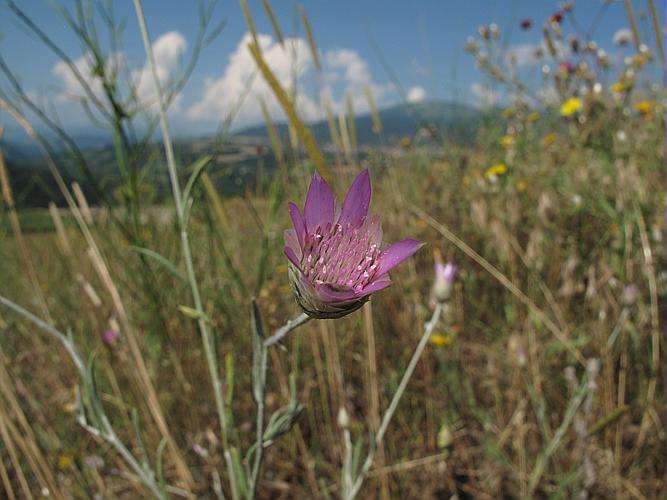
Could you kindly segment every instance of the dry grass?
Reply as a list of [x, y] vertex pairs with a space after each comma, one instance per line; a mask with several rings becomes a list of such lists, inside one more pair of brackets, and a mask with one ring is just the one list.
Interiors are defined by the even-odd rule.
[[[570, 149], [566, 158], [560, 148], [527, 150], [496, 183], [480, 174], [495, 154], [455, 150], [431, 159], [415, 150], [383, 169], [370, 164], [374, 180], [373, 210], [383, 214], [387, 241], [410, 235], [430, 243], [411, 264], [395, 273], [395, 286], [375, 297], [371, 307], [346, 319], [309, 324], [289, 341], [287, 352], [272, 351], [267, 411], [273, 411], [288, 399], [288, 372], [296, 375], [299, 398], [309, 406], [298, 427], [267, 454], [262, 496], [317, 496], [337, 492], [343, 441], [335, 419], [343, 405], [351, 415], [353, 436], [361, 437], [377, 423], [427, 316], [433, 251], [437, 249], [464, 269], [452, 307], [449, 346], [431, 346], [414, 377], [385, 443], [386, 467], [378, 461], [364, 494], [388, 491], [390, 496], [516, 496], [572, 496], [584, 487], [601, 497], [656, 497], [665, 463], [661, 450], [665, 437], [659, 418], [663, 403], [658, 390], [655, 307], [662, 248], [659, 242], [661, 192], [650, 187], [660, 183], [659, 137], [647, 123], [637, 123], [636, 138], [613, 164], [590, 148]], [[167, 330], [157, 329], [153, 310], [136, 282], [137, 256], [108, 222], [96, 220], [89, 229], [109, 267], [107, 275], [77, 229], [63, 229], [73, 256], [63, 251], [62, 234], [27, 235], [23, 246], [10, 235], [3, 240], [3, 293], [33, 308], [36, 295], [18, 263], [24, 247], [36, 268], [52, 316], [62, 330], [70, 329], [84, 352], [96, 351], [103, 396], [124, 439], [132, 443], [129, 408], [139, 409], [148, 450], [155, 450], [160, 437], [151, 405], [158, 404], [193, 477], [194, 493], [209, 490], [222, 460], [215, 413], [194, 321], [178, 313], [178, 305], [189, 304], [186, 286], [158, 267], [154, 286], [161, 295]], [[79, 431], [70, 414], [75, 377], [59, 347], [2, 311], [3, 351], [9, 362], [3, 384], [5, 479], [18, 497], [27, 485], [35, 496], [44, 485], [64, 495], [88, 496], [102, 488], [119, 496], [136, 494], [121, 462]], [[206, 309], [218, 334], [218, 356], [235, 364], [233, 416], [241, 443], [251, 441], [253, 403], [249, 389], [248, 298], [225, 270], [215, 232], [223, 231], [225, 247], [248, 290], [262, 235], [261, 218], [267, 206], [261, 199], [218, 200], [226, 222], [209, 218], [204, 200], [196, 211], [191, 233]], [[274, 329], [297, 312], [287, 286], [279, 232], [271, 232], [268, 280], [258, 296], [268, 328]], [[144, 224], [150, 247], [178, 264], [177, 234], [154, 219]], [[589, 383], [588, 402], [574, 398], [591, 358], [600, 361], [599, 374]], [[110, 320], [121, 321], [122, 342], [110, 349], [100, 341]], [[639, 297], [631, 304], [623, 302], [623, 287], [632, 283], [638, 287]], [[92, 453], [103, 457], [106, 465], [92, 471], [85, 462]], [[25, 418], [35, 434], [11, 433]], [[173, 459], [168, 457], [169, 478], [181, 486]], [[141, 383], [156, 387], [156, 402], [146, 397]], [[544, 473], [531, 483], [537, 460], [544, 460]], [[118, 318], [118, 297], [122, 297], [128, 319]], [[570, 421], [562, 428], [567, 408], [576, 402]], [[255, 223], [247, 214], [250, 204], [260, 217]], [[207, 451], [204, 457], [191, 451], [196, 444]], [[526, 179], [528, 188], [517, 192], [517, 181]], [[95, 290], [99, 303], [91, 300], [88, 288]], [[276, 229], [287, 225], [284, 213]]]
[[[665, 494], [664, 339], [660, 338], [660, 301], [665, 299], [665, 266], [662, 109], [655, 102], [643, 113], [607, 94], [586, 93], [579, 115], [564, 117], [521, 103], [481, 129], [472, 148], [428, 140], [426, 146], [413, 146], [422, 133], [392, 151], [382, 148], [364, 157], [357, 152], [352, 108], [338, 120], [326, 104], [336, 161], [327, 167], [319, 146], [253, 44], [253, 56], [292, 120], [293, 139], [306, 143], [308, 159], [280, 145], [268, 112], [265, 117], [279, 165], [275, 190], [258, 182], [244, 197], [221, 198], [210, 170], [197, 183], [188, 231], [204, 315], [194, 317], [173, 207], [165, 203], [137, 214], [90, 209], [79, 186], [64, 186], [56, 164], [49, 164], [69, 207], [49, 210], [56, 231], [24, 235], [11, 194], [11, 181], [0, 161], [0, 181], [11, 231], [0, 235], [0, 294], [30, 309], [72, 337], [85, 357], [95, 354], [98, 389], [112, 425], [134, 455], [155, 463], [162, 440], [170, 495], [191, 498], [230, 495], [225, 453], [232, 447], [247, 449], [254, 441], [255, 412], [251, 376], [252, 351], [248, 320], [252, 295], [256, 295], [268, 332], [299, 313], [289, 290], [281, 232], [289, 224], [284, 200], [303, 200], [305, 181], [316, 168], [329, 176], [340, 193], [360, 167], [370, 168], [374, 192], [372, 211], [382, 214], [385, 241], [414, 237], [429, 245], [392, 275], [394, 286], [376, 295], [364, 309], [337, 321], [311, 321], [270, 353], [266, 408], [268, 416], [290, 402], [292, 384], [306, 409], [297, 425], [266, 452], [260, 498], [329, 498], [339, 495], [346, 439], [368, 446], [430, 314], [434, 259], [441, 256], [460, 265], [461, 274], [437, 332], [446, 342], [430, 344], [408, 387], [361, 494], [365, 498], [656, 498]], [[36, 498], [47, 488], [53, 498], [136, 498], [147, 494], [138, 478], [111, 446], [80, 429], [75, 418], [78, 376], [61, 346], [9, 311], [0, 308], [0, 483], [7, 498]], [[225, 449], [196, 319], [212, 330], [224, 388], [229, 447]], [[514, 75], [475, 52], [483, 72], [515, 91]], [[585, 74], [558, 81], [559, 98], [567, 99]], [[131, 239], [114, 221], [134, 216], [138, 231]], [[121, 340], [112, 346], [102, 340], [104, 330], [120, 330]], [[137, 241], [162, 257], [149, 259], [136, 249]], [[342, 407], [350, 417], [349, 426], [341, 430], [337, 418]], [[551, 26], [544, 36], [562, 38], [559, 26]], [[314, 34], [308, 29], [310, 48], [316, 53]], [[275, 218], [273, 210], [280, 191], [282, 202]], [[66, 212], [77, 224], [61, 223]], [[383, 128], [374, 112], [377, 134]], [[141, 432], [133, 427], [135, 410]]]

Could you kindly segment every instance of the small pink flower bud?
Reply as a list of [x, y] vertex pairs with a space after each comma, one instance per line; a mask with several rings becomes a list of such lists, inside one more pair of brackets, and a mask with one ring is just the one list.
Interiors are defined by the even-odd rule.
[[631, 284], [624, 287], [622, 295], [622, 301], [625, 306], [630, 306], [634, 304], [637, 300], [639, 296], [639, 290], [635, 285]]
[[102, 336], [103, 341], [107, 346], [112, 347], [120, 340], [120, 336], [119, 332], [113, 329], [107, 329]]
[[454, 283], [458, 274], [458, 267], [454, 264], [450, 262], [444, 265], [438, 261], [435, 265], [435, 278], [433, 290], [435, 298], [438, 302], [444, 302], [448, 300], [452, 292]]

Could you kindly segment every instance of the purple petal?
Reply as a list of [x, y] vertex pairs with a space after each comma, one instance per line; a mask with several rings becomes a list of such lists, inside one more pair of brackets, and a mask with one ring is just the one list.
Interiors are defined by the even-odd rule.
[[376, 272], [376, 275], [380, 276], [386, 273], [419, 250], [425, 243], [415, 240], [407, 239], [393, 244], [381, 253], [379, 257], [379, 265]]
[[358, 300], [361, 295], [350, 288], [340, 289], [334, 289], [328, 284], [323, 284], [321, 285], [315, 285], [316, 291], [320, 298], [324, 301], [333, 305], [338, 305], [342, 303]]
[[369, 238], [369, 244], [373, 245], [374, 244], [380, 246], [382, 242], [383, 233], [381, 225], [381, 219], [379, 215], [375, 214], [367, 217], [364, 223], [364, 228]]
[[305, 222], [297, 205], [292, 202], [288, 202], [288, 208], [291, 219], [298, 238], [299, 245], [303, 247], [305, 239], [306, 227]]
[[347, 193], [342, 206], [339, 222], [342, 225], [349, 223], [357, 229], [362, 224], [368, 212], [371, 196], [371, 184], [368, 169], [365, 169], [358, 175], [350, 187]]
[[287, 257], [297, 268], [297, 269], [301, 270], [301, 266], [299, 260], [296, 255], [294, 250], [291, 247], [288, 246], [284, 247], [284, 252]]
[[308, 233], [315, 233], [318, 227], [323, 227], [333, 222], [334, 212], [334, 198], [332, 190], [325, 180], [316, 172], [311, 181], [308, 191], [304, 208], [305, 227]]
[[298, 240], [297, 234], [294, 229], [286, 229], [283, 234], [284, 238], [285, 246], [291, 248], [294, 252], [295, 256], [300, 260], [302, 256], [302, 250]]
[[361, 293], [365, 296], [383, 289], [391, 285], [391, 281], [388, 274], [384, 274], [377, 279], [368, 284], [362, 291]]

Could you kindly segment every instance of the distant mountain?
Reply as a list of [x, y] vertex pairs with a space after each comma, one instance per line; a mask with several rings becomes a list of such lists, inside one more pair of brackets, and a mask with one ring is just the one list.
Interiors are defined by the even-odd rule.
[[[403, 137], [413, 139], [416, 144], [427, 145], [443, 140], [470, 146], [475, 140], [481, 128], [500, 117], [498, 110], [482, 111], [469, 105], [437, 101], [431, 101], [414, 104], [400, 104], [379, 111], [383, 130], [380, 136], [373, 131], [373, 120], [368, 112], [355, 117], [357, 144], [359, 148], [397, 147]], [[183, 166], [190, 165], [204, 154], [212, 154], [214, 158], [211, 170], [217, 169], [219, 189], [226, 194], [240, 194], [247, 184], [256, 182], [256, 167], [261, 164], [265, 172], [270, 172], [276, 165], [268, 147], [263, 147], [268, 141], [265, 125], [243, 128], [221, 143], [220, 138], [212, 134], [195, 137], [183, 137], [174, 139], [174, 148], [178, 163]], [[23, 134], [13, 131], [2, 140], [2, 149], [19, 206], [46, 206], [50, 200], [62, 203], [61, 196], [44, 160], [42, 150]], [[60, 148], [63, 154], [59, 164], [67, 184], [77, 180], [93, 205], [99, 202], [95, 195], [97, 188], [110, 194], [123, 183], [116, 162], [114, 147], [109, 138], [93, 129], [87, 131], [79, 129], [69, 132], [94, 172], [95, 181], [81, 173], [63, 143], [53, 140], [57, 154]], [[152, 187], [157, 200], [169, 195], [170, 188], [163, 169], [150, 169], [144, 178]], [[328, 123], [324, 120], [309, 125], [316, 139], [328, 155], [327, 147], [331, 142]], [[149, 163], [150, 152], [163, 148], [158, 137], [155, 141], [139, 152], [143, 156], [136, 161]], [[287, 142], [288, 128], [285, 123], [276, 125], [280, 134]]]
[[[472, 139], [485, 118], [487, 112], [483, 112], [476, 108], [465, 104], [437, 101], [430, 101], [412, 104], [399, 104], [379, 111], [380, 119], [383, 126], [383, 133], [379, 136], [373, 132], [373, 121], [370, 113], [366, 113], [356, 116], [356, 123], [357, 141], [359, 145], [376, 145], [383, 142], [395, 142], [401, 138], [414, 136], [420, 128], [428, 127], [440, 136], [458, 142], [468, 143]], [[310, 127], [317, 141], [321, 144], [331, 143], [329, 127], [326, 120], [315, 122]], [[258, 125], [242, 129], [233, 135], [238, 136], [249, 136], [266, 139], [267, 133], [264, 125]], [[287, 125], [283, 123], [277, 125], [278, 131], [283, 137], [288, 134]]]

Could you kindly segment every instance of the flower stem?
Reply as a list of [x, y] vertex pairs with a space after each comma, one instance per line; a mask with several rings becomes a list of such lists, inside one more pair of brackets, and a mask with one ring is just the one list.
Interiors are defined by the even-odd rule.
[[271, 336], [264, 341], [264, 346], [269, 347], [279, 342], [288, 334], [295, 329], [311, 320], [312, 318], [303, 312], [301, 315], [294, 319], [287, 322], [284, 326], [280, 328]]
[[289, 333], [313, 318], [303, 313], [295, 319], [289, 321], [263, 342], [256, 347], [259, 351], [257, 354], [261, 368], [258, 373], [254, 373], [253, 377], [261, 377], [258, 381], [258, 392], [262, 393], [255, 395], [257, 408], [256, 421], [256, 441], [254, 451], [254, 456], [253, 465], [248, 482], [248, 498], [254, 499], [257, 493], [257, 488], [262, 464], [264, 444], [264, 415], [265, 411], [264, 396], [266, 385], [266, 377], [268, 357], [268, 348], [272, 345], [278, 342]]
[[256, 402], [257, 407], [256, 418], [256, 438], [254, 462], [249, 480], [248, 489], [249, 493], [248, 497], [253, 500], [256, 496], [259, 477], [263, 458], [264, 418], [264, 397], [266, 377], [266, 371], [268, 348], [264, 343], [259, 345], [260, 352], [259, 355], [262, 366], [261, 375], [261, 381], [262, 393]]
[[375, 437], [374, 441], [371, 445], [362, 468], [350, 489], [344, 493], [345, 500], [351, 500], [355, 498], [358, 493], [369, 470], [373, 463], [376, 450], [382, 442], [390, 422], [394, 414], [419, 360], [438, 321], [443, 309], [443, 305], [438, 302], [430, 320], [426, 323], [423, 335], [415, 350], [389, 406], [384, 415], [381, 424]]
[[[99, 437], [111, 445], [123, 458], [139, 477], [141, 481], [157, 498], [162, 500], [168, 498], [160, 484], [156, 481], [154, 472], [141, 464], [121, 441], [117, 435], [101, 406], [94, 406], [88, 410], [94, 412], [98, 422], [98, 426], [92, 426], [80, 421], [80, 425], [91, 434]], [[88, 387], [95, 391], [94, 384], [89, 378], [88, 372], [83, 361], [74, 344], [70, 338], [23, 307], [0, 295], [0, 303], [32, 323], [36, 326], [55, 338], [61, 343], [68, 353], [77, 370], [83, 386]], [[96, 393], [89, 396], [96, 398]]]
[[[234, 467], [230, 457], [228, 440], [229, 432], [224, 404], [223, 387], [218, 371], [218, 366], [213, 335], [205, 318], [199, 288], [194, 269], [186, 223], [184, 219], [183, 204], [166, 113], [166, 107], [157, 73], [155, 60], [146, 24], [141, 0], [133, 0], [145, 49], [151, 72], [159, 106], [159, 118], [163, 139], [168, 169], [180, 232], [180, 236], [184, 260], [195, 308], [200, 316], [198, 322], [213, 388], [216, 407], [220, 423], [222, 440], [230, 481], [234, 473]], [[235, 488], [232, 494], [232, 498], [239, 498], [239, 493]]]

